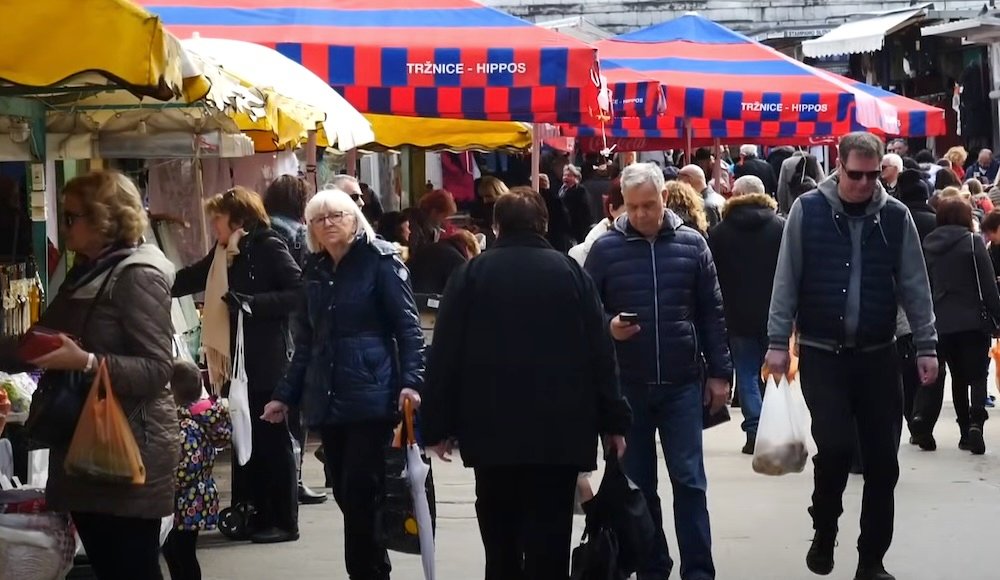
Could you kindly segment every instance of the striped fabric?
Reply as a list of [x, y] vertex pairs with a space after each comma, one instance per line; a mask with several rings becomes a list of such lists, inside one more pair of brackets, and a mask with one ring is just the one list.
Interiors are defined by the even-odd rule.
[[[310, 69], [343, 94], [352, 105], [364, 113], [491, 120], [580, 123], [596, 112], [599, 74], [595, 48], [587, 44], [469, 0], [143, 0], [145, 7], [160, 16], [171, 32], [183, 38], [197, 33], [204, 37], [239, 39], [269, 46]], [[632, 87], [655, 95], [659, 87]], [[642, 115], [644, 109], [633, 107], [626, 112]]]

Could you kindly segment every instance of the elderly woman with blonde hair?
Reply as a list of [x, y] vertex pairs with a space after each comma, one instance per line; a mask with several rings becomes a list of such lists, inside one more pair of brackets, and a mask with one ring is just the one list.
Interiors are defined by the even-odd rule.
[[[101, 171], [74, 178], [63, 189], [62, 225], [67, 249], [76, 253], [76, 262], [38, 324], [60, 333], [60, 347], [29, 363], [44, 370], [32, 405], [29, 432], [34, 421], [41, 430], [31, 433], [50, 447], [46, 501], [52, 512], [70, 512], [97, 579], [108, 580], [122, 578], [161, 579], [159, 560], [160, 519], [173, 513], [176, 466], [180, 450], [175, 405], [168, 386], [172, 371], [172, 332], [170, 288], [174, 277], [174, 267], [155, 246], [143, 243], [148, 221], [138, 188], [129, 178], [117, 172]], [[70, 417], [43, 405], [49, 393], [74, 391], [81, 400], [101, 365], [106, 365], [112, 388], [138, 445], [145, 471], [145, 482], [137, 485], [111, 480], [92, 473], [71, 472], [63, 465], [78, 416]]]
[[311, 199], [306, 208], [308, 255], [304, 270], [304, 293], [293, 319], [294, 355], [289, 369], [265, 409], [263, 419], [277, 423], [284, 422], [290, 406], [300, 405], [307, 426], [320, 432], [325, 451], [327, 474], [336, 500], [343, 515], [347, 574], [351, 578], [388, 578], [391, 567], [386, 550], [378, 540], [375, 527], [377, 512], [384, 496], [385, 451], [404, 400], [418, 408], [424, 375], [424, 341], [408, 272], [394, 245], [378, 238], [358, 207], [342, 190], [324, 190]]
[[666, 207], [674, 212], [683, 221], [685, 225], [694, 229], [704, 236], [708, 234], [708, 221], [705, 209], [705, 203], [701, 195], [685, 182], [679, 181], [671, 181], [666, 183], [664, 191]]
[[959, 180], [963, 180], [965, 175], [964, 167], [968, 156], [967, 150], [962, 146], [953, 146], [945, 154], [943, 158], [949, 162], [951, 170], [955, 173]]

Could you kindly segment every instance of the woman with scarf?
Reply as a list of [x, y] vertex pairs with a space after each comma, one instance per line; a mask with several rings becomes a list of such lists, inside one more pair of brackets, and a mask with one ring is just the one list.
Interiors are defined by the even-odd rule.
[[298, 540], [298, 501], [297, 468], [288, 427], [285, 423], [274, 424], [258, 419], [289, 362], [288, 314], [295, 308], [301, 283], [301, 271], [282, 240], [272, 228], [261, 198], [257, 193], [238, 186], [211, 198], [206, 205], [216, 243], [215, 248], [199, 262], [178, 272], [173, 289], [174, 296], [205, 293], [202, 320], [202, 341], [213, 391], [220, 392], [230, 378], [235, 354], [238, 313], [243, 312], [245, 357], [252, 424], [252, 456], [244, 467], [234, 462], [234, 502], [250, 501], [258, 514], [252, 521], [251, 540], [256, 543], [275, 543]]
[[[64, 333], [58, 349], [29, 363], [44, 370], [34, 402], [41, 405], [42, 391], [89, 387], [101, 363], [106, 364], [112, 388], [126, 416], [139, 448], [146, 475], [145, 483], [138, 485], [115, 483], [67, 472], [64, 466], [69, 441], [51, 442], [45, 502], [51, 511], [70, 512], [97, 579], [160, 580], [159, 539], [161, 519], [173, 512], [174, 474], [180, 450], [175, 407], [168, 385], [172, 371], [172, 332], [170, 288], [175, 268], [155, 246], [142, 243], [148, 221], [136, 184], [118, 172], [94, 172], [71, 180], [63, 189], [63, 232], [67, 249], [76, 253], [76, 261], [38, 325]], [[46, 417], [41, 407], [36, 408], [40, 428], [45, 429]], [[82, 373], [79, 382], [69, 373]]]
[[385, 547], [378, 540], [375, 524], [384, 493], [385, 453], [398, 413], [407, 398], [418, 408], [424, 372], [424, 341], [408, 272], [394, 245], [377, 238], [360, 210], [343, 191], [323, 190], [306, 205], [309, 255], [305, 265], [303, 306], [293, 315], [294, 359], [264, 412], [264, 419], [283, 424], [291, 406], [300, 406], [309, 427], [320, 431], [326, 456], [327, 471], [335, 499], [344, 517], [345, 558], [349, 579], [388, 580], [391, 567]]

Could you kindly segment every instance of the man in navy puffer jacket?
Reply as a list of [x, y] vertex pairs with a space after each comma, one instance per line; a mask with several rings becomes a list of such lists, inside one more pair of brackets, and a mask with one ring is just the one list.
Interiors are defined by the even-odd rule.
[[710, 580], [715, 578], [706, 494], [707, 485], [702, 448], [703, 406], [711, 406], [713, 413], [726, 405], [732, 373], [720, 288], [710, 250], [702, 234], [682, 225], [681, 219], [664, 207], [664, 177], [657, 165], [642, 163], [625, 168], [621, 181], [627, 214], [617, 219], [614, 228], [595, 242], [585, 265], [600, 291], [616, 346], [622, 385], [633, 411], [634, 419], [624, 460], [626, 473], [643, 491], [659, 530], [658, 547], [640, 570], [639, 578], [667, 578], [673, 565], [662, 530], [662, 514], [657, 493], [655, 435], [658, 429], [673, 489], [675, 520], [681, 556], [682, 580]]

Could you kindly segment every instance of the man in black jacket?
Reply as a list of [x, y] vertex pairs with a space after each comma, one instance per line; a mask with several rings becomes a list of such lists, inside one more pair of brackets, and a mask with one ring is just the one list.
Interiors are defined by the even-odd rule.
[[578, 472], [595, 470], [598, 435], [604, 435], [606, 451], [623, 456], [626, 435], [632, 415], [618, 385], [614, 350], [594, 283], [574, 260], [552, 248], [545, 240], [547, 213], [542, 196], [527, 188], [516, 188], [496, 201], [495, 216], [499, 234], [496, 244], [453, 275], [445, 291], [436, 323], [422, 405], [424, 442], [447, 462], [454, 440], [459, 440], [464, 463], [475, 470], [478, 519], [486, 554], [486, 580], [564, 580], [568, 577], [574, 500]]
[[771, 165], [758, 157], [758, 150], [756, 145], [749, 144], [745, 144], [740, 147], [740, 152], [741, 162], [737, 164], [734, 170], [734, 174], [736, 178], [749, 175], [758, 177], [762, 182], [765, 193], [775, 197], [777, 189], [777, 178]]
[[763, 183], [755, 176], [747, 175], [737, 179], [733, 187], [733, 197], [728, 200], [722, 212], [722, 222], [710, 231], [709, 243], [717, 269], [724, 302], [729, 342], [734, 362], [741, 409], [744, 416], [742, 427], [747, 437], [743, 453], [753, 455], [762, 402], [761, 383], [761, 371], [767, 346], [767, 320], [775, 270], [785, 221], [776, 214], [777, 203], [772, 196], [766, 194]]

